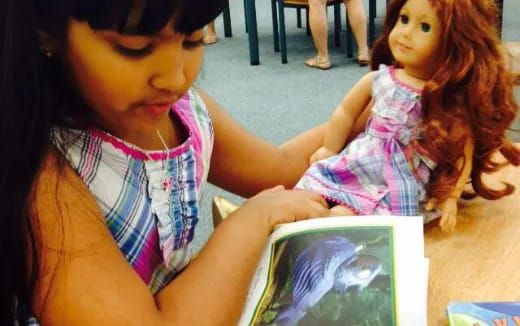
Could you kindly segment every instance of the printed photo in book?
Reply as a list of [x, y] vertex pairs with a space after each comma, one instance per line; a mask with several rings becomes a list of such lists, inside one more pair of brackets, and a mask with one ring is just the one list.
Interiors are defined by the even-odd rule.
[[264, 293], [252, 324], [257, 326], [278, 325], [282, 326], [299, 325], [322, 325], [333, 323], [339, 325], [394, 325], [393, 317], [395, 313], [394, 308], [395, 301], [392, 280], [393, 261], [392, 244], [392, 227], [356, 227], [349, 229], [315, 231], [305, 234], [295, 234], [277, 241], [274, 245], [274, 254], [270, 268], [269, 285]]
[[446, 312], [448, 316], [449, 326], [520, 326], [520, 302], [477, 302], [473, 303], [467, 302], [451, 302], [448, 306]]

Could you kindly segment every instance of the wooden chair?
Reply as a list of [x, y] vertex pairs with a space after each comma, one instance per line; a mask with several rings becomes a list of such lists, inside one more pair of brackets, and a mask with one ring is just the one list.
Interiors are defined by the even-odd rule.
[[[285, 30], [285, 21], [284, 8], [297, 8], [297, 26], [301, 28], [301, 19], [300, 15], [301, 9], [306, 9], [307, 23], [307, 31], [310, 35], [308, 20], [308, 0], [271, 0], [272, 10], [274, 45], [275, 52], [281, 51], [281, 55], [282, 63], [287, 63], [286, 35]], [[340, 7], [343, 2], [342, 0], [327, 0], [327, 6], [334, 6], [335, 45], [340, 46], [341, 18], [341, 11]], [[371, 45], [375, 39], [375, 19], [377, 16], [377, 0], [369, 0], [368, 23], [368, 41]], [[353, 38], [348, 19], [348, 15], [346, 15], [346, 51], [349, 58], [353, 57]]]
[[[306, 9], [307, 23], [308, 34], [309, 33], [308, 14], [308, 0], [271, 0], [273, 26], [274, 46], [275, 52], [281, 52], [281, 57], [282, 63], [287, 63], [287, 53], [284, 9], [289, 8]], [[340, 42], [341, 22], [341, 18], [340, 5], [344, 2], [341, 0], [327, 0], [327, 6], [334, 6], [335, 45], [339, 46]], [[298, 19], [298, 26], [301, 26], [301, 19]], [[347, 35], [349, 28], [347, 24]]]

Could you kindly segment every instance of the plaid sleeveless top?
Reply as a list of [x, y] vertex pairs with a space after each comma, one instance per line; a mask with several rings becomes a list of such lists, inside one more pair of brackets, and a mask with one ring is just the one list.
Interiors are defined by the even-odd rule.
[[98, 129], [82, 130], [67, 130], [64, 141], [72, 141], [65, 154], [72, 166], [91, 191], [100, 207], [115, 241], [128, 261], [154, 294], [172, 280], [189, 262], [195, 252], [192, 243], [199, 218], [199, 209], [198, 205], [208, 174], [213, 144], [213, 131], [210, 118], [204, 103], [194, 89], [190, 89], [174, 106], [171, 113], [177, 115], [188, 132], [188, 137], [179, 147], [161, 151], [146, 151], [126, 142]]

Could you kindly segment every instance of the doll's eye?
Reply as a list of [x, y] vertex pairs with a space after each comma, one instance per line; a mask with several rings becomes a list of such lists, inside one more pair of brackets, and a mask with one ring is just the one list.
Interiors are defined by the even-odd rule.
[[409, 20], [409, 17], [406, 15], [400, 15], [399, 18], [402, 24], [408, 24]]
[[421, 30], [424, 32], [429, 32], [431, 28], [430, 24], [426, 23], [421, 23]]

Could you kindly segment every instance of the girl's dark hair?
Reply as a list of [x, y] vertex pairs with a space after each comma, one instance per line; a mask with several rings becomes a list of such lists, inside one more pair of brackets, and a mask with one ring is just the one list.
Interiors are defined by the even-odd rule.
[[[0, 251], [2, 255], [2, 267], [0, 271], [0, 325], [13, 325], [17, 320], [20, 325], [26, 325], [31, 312], [31, 305], [39, 264], [34, 235], [29, 214], [31, 196], [41, 164], [49, 148], [52, 126], [65, 126], [71, 118], [87, 117], [81, 97], [67, 77], [63, 56], [68, 23], [71, 18], [88, 23], [94, 29], [111, 29], [121, 33], [147, 35], [153, 34], [165, 27], [172, 17], [177, 32], [188, 34], [204, 26], [218, 16], [226, 4], [227, 0], [1, 0], [0, 5], [0, 228]], [[51, 58], [45, 57], [40, 47], [40, 35], [49, 35], [57, 44], [57, 53]]]
[[[464, 156], [464, 144], [468, 136], [475, 142], [472, 160], [471, 182], [476, 194], [488, 199], [498, 199], [513, 192], [515, 187], [505, 182], [502, 189], [491, 189], [483, 182], [483, 175], [497, 170], [506, 164], [493, 161], [493, 155], [499, 150], [509, 164], [520, 165], [520, 151], [505, 137], [505, 133], [512, 123], [519, 109], [513, 95], [513, 80], [506, 67], [497, 29], [498, 13], [494, 0], [429, 0], [439, 19], [441, 41], [432, 69], [433, 73], [422, 91], [421, 102], [423, 113], [422, 125], [424, 136], [419, 142], [419, 148], [423, 149], [439, 163], [430, 180], [428, 190], [429, 195], [442, 201], [449, 196], [461, 172], [456, 163]], [[388, 42], [389, 36], [398, 19], [401, 8], [406, 4], [407, 0], [394, 0], [389, 4], [381, 36], [374, 44], [372, 51], [371, 69], [376, 70], [380, 64], [401, 65], [393, 58]]]

